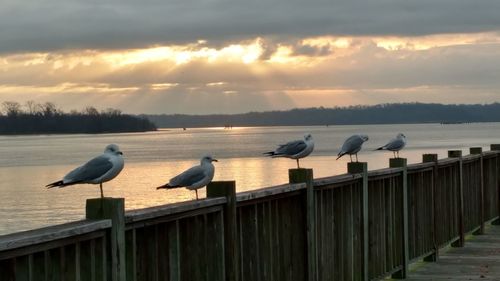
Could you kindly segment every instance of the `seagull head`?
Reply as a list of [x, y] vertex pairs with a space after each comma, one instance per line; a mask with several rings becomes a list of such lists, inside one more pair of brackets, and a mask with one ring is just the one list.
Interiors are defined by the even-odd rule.
[[304, 139], [307, 141], [312, 140], [312, 135], [310, 134], [306, 134], [305, 136], [304, 134]]
[[368, 141], [369, 139], [368, 135], [364, 134], [360, 134], [359, 136], [363, 141], [364, 142]]
[[403, 133], [399, 133], [397, 136], [398, 139], [405, 139], [406, 137]]
[[115, 155], [123, 155], [123, 154], [120, 150], [117, 144], [111, 144], [107, 146], [106, 147], [104, 151], [105, 153], [109, 153]]
[[210, 155], [206, 155], [201, 158], [201, 162], [202, 164], [205, 163], [218, 162], [218, 160], [214, 158]]

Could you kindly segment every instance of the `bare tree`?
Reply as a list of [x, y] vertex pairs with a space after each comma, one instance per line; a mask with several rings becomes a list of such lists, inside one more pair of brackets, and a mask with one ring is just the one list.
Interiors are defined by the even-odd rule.
[[34, 100], [29, 100], [25, 102], [25, 108], [27, 109], [27, 113], [31, 115], [34, 115], [36, 111], [37, 105]]
[[98, 116], [99, 114], [99, 112], [95, 107], [89, 106], [90, 107], [86, 107], [83, 112], [84, 114], [92, 116]]
[[42, 105], [41, 106], [41, 112], [42, 112], [44, 116], [53, 116], [61, 112], [58, 110], [56, 105], [54, 103], [50, 102], [47, 102]]
[[107, 108], [107, 109], [101, 111], [101, 114], [109, 116], [118, 116], [122, 114], [121, 110], [111, 108]]
[[6, 101], [2, 103], [2, 107], [3, 111], [6, 115], [10, 117], [12, 116], [16, 116], [22, 113], [21, 106], [18, 102]]

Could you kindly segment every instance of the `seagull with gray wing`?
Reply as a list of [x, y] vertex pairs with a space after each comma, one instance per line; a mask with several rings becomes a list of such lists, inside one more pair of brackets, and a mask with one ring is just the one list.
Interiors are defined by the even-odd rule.
[[101, 198], [104, 198], [102, 184], [113, 179], [120, 173], [124, 166], [124, 160], [122, 156], [123, 155], [118, 146], [114, 144], [111, 144], [105, 147], [104, 153], [94, 158], [83, 165], [71, 171], [61, 180], [46, 185], [47, 188], [60, 187], [58, 188], [78, 184], [100, 184]]
[[279, 145], [277, 149], [273, 151], [263, 153], [273, 158], [280, 157], [284, 157], [294, 159], [296, 159], [297, 163], [297, 168], [300, 168], [299, 163], [299, 159], [306, 157], [311, 154], [314, 149], [314, 141], [310, 133], [304, 136], [304, 140], [299, 140], [291, 141], [285, 144]]
[[406, 143], [406, 137], [403, 133], [399, 133], [396, 137], [391, 140], [385, 145], [376, 149], [377, 150], [385, 150], [392, 151], [394, 155], [395, 158], [399, 158], [399, 151], [405, 147]]
[[155, 189], [170, 189], [184, 187], [190, 190], [194, 190], [196, 193], [196, 198], [198, 201], [198, 195], [197, 190], [209, 184], [212, 180], [214, 176], [214, 172], [215, 168], [212, 162], [218, 162], [218, 160], [209, 155], [207, 155], [201, 158], [201, 165], [195, 166], [172, 178], [167, 184], [158, 187]]
[[369, 136], [362, 134], [357, 134], [350, 137], [345, 141], [338, 154], [338, 158], [336, 160], [347, 154], [350, 156], [351, 162], [353, 162], [352, 155], [356, 155], [356, 162], [358, 162], [358, 158], [357, 153], [361, 150], [363, 143], [369, 140]]

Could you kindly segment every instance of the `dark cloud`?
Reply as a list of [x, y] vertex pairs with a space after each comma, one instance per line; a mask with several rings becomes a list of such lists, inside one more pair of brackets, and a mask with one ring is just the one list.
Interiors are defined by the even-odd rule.
[[300, 1], [295, 0], [251, 1], [210, 0], [198, 1], [162, 1], [156, 0], [142, 1], [120, 0], [87, 1], [65, 0], [31, 0], [27, 1], [3, 0], [0, 12], [0, 52], [41, 51], [67, 49], [113, 49], [136, 48], [160, 44], [194, 42], [199, 39], [204, 39], [215, 46], [224, 42], [242, 40], [258, 36], [288, 39], [330, 34], [339, 35], [404, 35], [409, 36], [448, 33], [470, 33], [500, 30], [500, 1], [494, 0], [471, 1], [467, 0], [389, 0], [367, 1], [362, 0]]

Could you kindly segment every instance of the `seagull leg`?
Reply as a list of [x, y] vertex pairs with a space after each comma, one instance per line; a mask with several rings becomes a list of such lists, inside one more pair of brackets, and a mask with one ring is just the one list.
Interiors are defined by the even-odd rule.
[[397, 151], [397, 158], [399, 158], [399, 151]]
[[396, 156], [396, 152], [394, 150], [393, 153], [394, 158], [398, 158]]
[[104, 198], [102, 186], [102, 182], [101, 181], [100, 186], [101, 198]]
[[358, 156], [356, 152], [355, 157], [356, 155], [356, 162], [360, 162], [358, 160]]
[[196, 196], [196, 200], [199, 200], [198, 195], [197, 189], [195, 189]]
[[349, 154], [351, 163], [353, 162], [352, 156], [353, 155]]
[[300, 169], [299, 160], [300, 159], [296, 159], [297, 163], [297, 168]]

